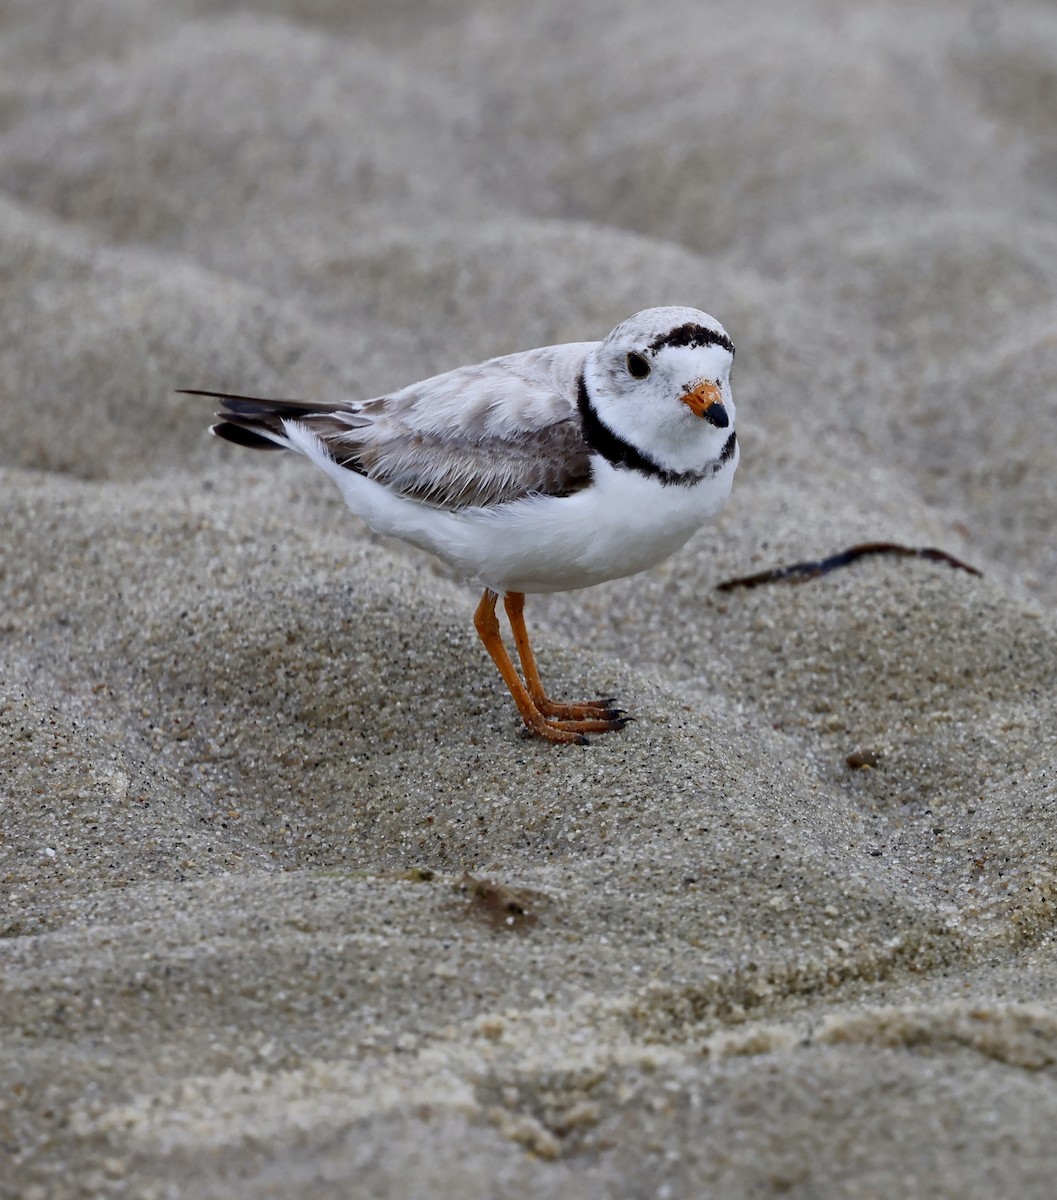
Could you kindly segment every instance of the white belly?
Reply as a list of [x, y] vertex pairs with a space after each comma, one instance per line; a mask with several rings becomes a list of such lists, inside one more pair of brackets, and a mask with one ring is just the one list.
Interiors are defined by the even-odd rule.
[[729, 496], [737, 460], [736, 456], [716, 477], [693, 486], [663, 485], [634, 471], [615, 469], [603, 463], [591, 487], [563, 499], [535, 498], [494, 510], [474, 510], [459, 515], [466, 529], [457, 556], [437, 545], [435, 551], [493, 590], [533, 593], [578, 589], [636, 573], [658, 564], [681, 547], [697, 530], [719, 512]]

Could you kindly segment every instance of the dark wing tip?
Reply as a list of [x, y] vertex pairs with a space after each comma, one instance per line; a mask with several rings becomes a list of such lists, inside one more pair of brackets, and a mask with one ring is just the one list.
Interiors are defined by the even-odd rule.
[[269, 399], [219, 391], [196, 389], [181, 389], [175, 389], [176, 394], [198, 396], [222, 400], [260, 404], [273, 404], [282, 405], [307, 403], [299, 401], [284, 399]]
[[298, 418], [310, 415], [320, 415], [341, 411], [344, 406], [340, 403], [268, 398], [201, 389], [176, 389], [176, 394], [203, 397], [221, 401], [224, 411], [221, 415], [233, 414], [245, 417], [262, 418]]

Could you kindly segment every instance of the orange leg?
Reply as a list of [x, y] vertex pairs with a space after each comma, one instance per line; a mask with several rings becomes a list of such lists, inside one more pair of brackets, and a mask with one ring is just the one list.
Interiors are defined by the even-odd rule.
[[[548, 740], [563, 743], [586, 743], [585, 734], [622, 728], [627, 721], [602, 701], [590, 706], [554, 706], [544, 695], [521, 615], [524, 599], [522, 594], [512, 593], [507, 597], [506, 604], [529, 686], [522, 682], [502, 641], [496, 607], [499, 595], [486, 588], [475, 613], [474, 622], [479, 635], [508, 688], [529, 731]], [[541, 709], [533, 692], [549, 707], [559, 711], [551, 713]], [[562, 718], [548, 720], [548, 715]]]
[[505, 595], [504, 602], [529, 693], [537, 709], [547, 717], [575, 721], [604, 719], [607, 723], [604, 727], [591, 730], [597, 732], [620, 726], [610, 724], [622, 716], [621, 711], [613, 708], [613, 698], [600, 698], [595, 700], [571, 704], [553, 701], [546, 695], [540, 676], [524, 619], [524, 593], [511, 592]]

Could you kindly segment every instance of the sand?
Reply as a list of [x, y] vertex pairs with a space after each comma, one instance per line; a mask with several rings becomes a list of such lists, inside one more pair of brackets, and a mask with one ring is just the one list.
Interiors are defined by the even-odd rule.
[[[30, 1200], [70, 1197], [1052, 1197], [1057, 1167], [1057, 549], [1057, 15], [1047, 3], [588, 3], [140, 0], [0, 3], [0, 1194]], [[545, 675], [558, 694], [617, 694], [637, 722], [586, 747], [554, 747], [521, 738], [516, 712], [472, 631], [473, 590], [422, 553], [373, 537], [305, 463], [224, 446], [205, 434], [210, 408], [174, 388], [208, 387], [325, 399], [370, 395], [491, 353], [600, 336], [637, 308], [674, 302], [706, 308], [732, 332], [742, 463], [729, 510], [666, 565], [640, 577], [527, 605]], [[876, 557], [810, 583], [717, 593], [720, 580], [876, 539], [943, 548], [982, 570], [980, 578], [928, 560]]]

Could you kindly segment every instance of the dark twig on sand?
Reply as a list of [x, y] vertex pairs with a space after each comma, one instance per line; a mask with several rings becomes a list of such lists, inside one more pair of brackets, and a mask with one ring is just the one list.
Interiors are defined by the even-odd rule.
[[771, 569], [747, 576], [730, 579], [717, 585], [717, 590], [725, 592], [742, 587], [753, 587], [767, 583], [783, 581], [797, 583], [818, 577], [866, 556], [885, 554], [923, 558], [946, 563], [952, 567], [980, 577], [981, 572], [944, 551], [934, 548], [916, 548], [888, 542], [870, 542], [857, 545], [821, 560], [800, 562], [789, 566]]

